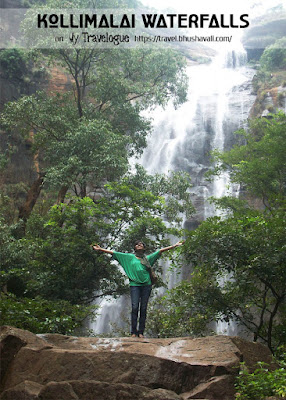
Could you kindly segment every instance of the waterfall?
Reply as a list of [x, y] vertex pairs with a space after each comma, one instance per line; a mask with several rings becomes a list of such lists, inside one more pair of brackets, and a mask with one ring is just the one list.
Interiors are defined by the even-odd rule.
[[[215, 211], [207, 198], [211, 196], [220, 197], [225, 195], [230, 191], [234, 194], [239, 192], [239, 187], [229, 186], [229, 178], [227, 173], [210, 183], [203, 176], [211, 166], [209, 155], [210, 151], [214, 149], [224, 150], [230, 148], [235, 142], [234, 132], [244, 125], [255, 97], [252, 93], [251, 83], [254, 71], [245, 65], [246, 55], [241, 45], [233, 49], [221, 48], [210, 64], [187, 66], [187, 73], [189, 78], [188, 101], [176, 110], [171, 103], [165, 109], [158, 107], [149, 114], [153, 119], [153, 130], [146, 148], [140, 161], [149, 173], [165, 173], [169, 171], [184, 170], [190, 174], [193, 186], [191, 190], [196, 213], [192, 219], [185, 222], [184, 226], [188, 229], [195, 229], [200, 222], [213, 215]], [[113, 321], [117, 324], [122, 309], [128, 309], [129, 303], [127, 296], [123, 296], [118, 300], [104, 299], [101, 304], [100, 315], [95, 323], [89, 327], [97, 333], [108, 333], [111, 329], [109, 323]], [[233, 334], [232, 327], [221, 323], [217, 328], [218, 333]], [[178, 278], [173, 276], [169, 285], [173, 286]], [[168, 265], [164, 267], [164, 276], [167, 276]]]
[[[194, 204], [197, 210], [195, 218], [190, 221], [186, 221], [186, 228], [196, 227], [197, 223], [214, 214], [214, 210], [206, 199], [211, 196], [220, 197], [226, 194], [229, 181], [227, 174], [214, 180], [212, 184], [206, 181], [204, 175], [210, 167], [209, 153], [215, 149], [221, 150], [228, 149], [234, 144], [235, 138], [234, 131], [242, 127], [248, 117], [249, 111], [256, 97], [251, 92], [251, 81], [255, 71], [246, 66], [246, 53], [241, 46], [234, 50], [226, 50], [222, 49], [210, 64], [191, 66], [187, 68], [189, 79], [189, 87], [188, 100], [176, 111], [171, 104], [164, 110], [158, 107], [152, 114], [154, 121], [152, 135], [149, 140], [148, 146], [143, 155], [141, 162], [148, 172], [153, 173], [157, 172], [164, 173], [173, 170], [183, 170], [188, 172], [192, 178]], [[237, 192], [237, 187], [229, 187], [230, 192]]]

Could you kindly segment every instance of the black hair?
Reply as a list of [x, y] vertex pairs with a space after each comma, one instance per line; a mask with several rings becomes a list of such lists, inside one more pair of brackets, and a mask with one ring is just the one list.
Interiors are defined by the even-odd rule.
[[141, 240], [136, 240], [134, 243], [134, 249], [135, 251], [135, 246], [140, 243], [142, 243], [144, 247], [145, 250], [146, 248], [146, 244]]

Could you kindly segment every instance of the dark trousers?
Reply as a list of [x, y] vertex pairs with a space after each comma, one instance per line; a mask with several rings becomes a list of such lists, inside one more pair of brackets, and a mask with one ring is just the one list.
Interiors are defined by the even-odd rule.
[[[142, 334], [144, 333], [148, 302], [152, 289], [152, 285], [148, 285], [146, 286], [130, 286], [131, 300], [132, 311], [131, 312], [131, 334]], [[139, 327], [137, 331], [138, 311], [140, 310], [139, 323]]]

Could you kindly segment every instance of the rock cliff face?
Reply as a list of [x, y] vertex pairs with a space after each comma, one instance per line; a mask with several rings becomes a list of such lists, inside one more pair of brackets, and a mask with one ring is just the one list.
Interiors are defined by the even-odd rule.
[[240, 361], [244, 361], [250, 368], [258, 361], [271, 362], [271, 355], [268, 349], [261, 344], [248, 342], [237, 337], [217, 336], [201, 338], [139, 339], [129, 338], [114, 338], [110, 339], [70, 337], [56, 334], [36, 335], [29, 332], [6, 326], [1, 328], [0, 336], [1, 342], [1, 383], [0, 400], [135, 400], [182, 400], [193, 399], [230, 400], [234, 399], [234, 382]]

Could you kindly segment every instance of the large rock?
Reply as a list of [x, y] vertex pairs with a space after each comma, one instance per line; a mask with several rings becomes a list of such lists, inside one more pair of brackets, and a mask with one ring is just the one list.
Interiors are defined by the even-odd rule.
[[38, 335], [11, 327], [2, 327], [0, 332], [1, 344], [1, 400], [134, 400], [166, 400], [193, 399], [230, 400], [234, 399], [234, 382], [240, 362], [244, 361], [251, 369], [257, 361], [271, 362], [271, 355], [269, 350], [261, 344], [248, 342], [237, 337], [217, 336], [202, 338], [139, 339], [133, 338], [86, 338], [70, 337], [56, 334]]

